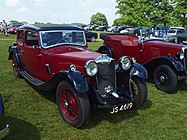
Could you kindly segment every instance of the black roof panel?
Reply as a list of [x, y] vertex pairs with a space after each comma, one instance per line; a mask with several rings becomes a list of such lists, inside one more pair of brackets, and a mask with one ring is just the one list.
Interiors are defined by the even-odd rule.
[[80, 28], [81, 27], [69, 25], [57, 24], [26, 24], [28, 25], [24, 25], [18, 28], [21, 29], [25, 29], [38, 31], [53, 30], [84, 30]]

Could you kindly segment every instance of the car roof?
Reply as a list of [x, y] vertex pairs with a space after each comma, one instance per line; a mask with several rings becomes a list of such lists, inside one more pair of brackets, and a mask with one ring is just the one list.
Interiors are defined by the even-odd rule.
[[70, 25], [58, 24], [26, 24], [28, 25], [24, 25], [18, 28], [18, 30], [21, 29], [25, 29], [39, 31], [54, 30], [83, 30], [83, 29], [77, 26]]

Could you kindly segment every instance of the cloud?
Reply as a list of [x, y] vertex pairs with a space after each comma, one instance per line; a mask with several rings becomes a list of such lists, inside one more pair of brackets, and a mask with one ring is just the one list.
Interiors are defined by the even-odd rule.
[[42, 6], [44, 4], [45, 0], [34, 0], [34, 5], [37, 6]]
[[26, 7], [21, 7], [16, 10], [18, 12], [25, 13], [23, 12], [28, 12], [30, 10]]
[[16, 7], [19, 3], [21, 1], [17, 0], [6, 0], [5, 3], [6, 6], [11, 7]]
[[86, 0], [82, 2], [81, 1], [81, 5], [87, 7], [91, 6], [96, 3], [94, 2], [96, 1], [90, 0]]

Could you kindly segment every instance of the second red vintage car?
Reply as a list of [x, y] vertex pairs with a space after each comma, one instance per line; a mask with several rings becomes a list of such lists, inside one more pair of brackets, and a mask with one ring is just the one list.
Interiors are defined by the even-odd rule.
[[180, 44], [175, 44], [164, 41], [163, 40], [153, 39], [146, 40], [140, 39], [136, 36], [131, 35], [127, 34], [101, 34], [100, 39], [101, 37], [104, 41], [104, 45], [103, 45], [99, 48], [98, 52], [105, 54], [118, 60], [121, 56], [126, 55], [131, 57], [135, 57], [138, 63], [142, 64], [147, 70], [149, 75], [149, 78], [154, 80], [154, 82], [157, 88], [165, 92], [169, 93], [173, 91], [177, 85], [177, 81], [180, 80], [184, 80], [187, 85], [187, 46]]
[[57, 24], [34, 24], [32, 25], [25, 25], [20, 27], [17, 31], [17, 41], [14, 45], [9, 47], [9, 60], [12, 60], [13, 72], [18, 77], [22, 77], [25, 79], [36, 88], [50, 92], [52, 90], [56, 90], [56, 100], [60, 114], [65, 121], [75, 127], [81, 127], [88, 119], [92, 108], [99, 107], [109, 109], [112, 114], [121, 111], [133, 108], [140, 108], [147, 99], [147, 89], [145, 81], [147, 77], [147, 72], [144, 67], [137, 63], [127, 56], [122, 56], [117, 63], [111, 58], [106, 55], [102, 55], [89, 49], [88, 48], [84, 30], [77, 27]]

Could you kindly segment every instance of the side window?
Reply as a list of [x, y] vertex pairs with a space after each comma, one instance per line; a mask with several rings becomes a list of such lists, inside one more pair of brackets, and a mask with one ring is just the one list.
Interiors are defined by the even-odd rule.
[[23, 31], [19, 31], [18, 34], [17, 40], [19, 44], [23, 44], [24, 32]]
[[38, 35], [34, 32], [28, 31], [30, 32], [26, 32], [26, 45], [29, 46], [38, 45]]

